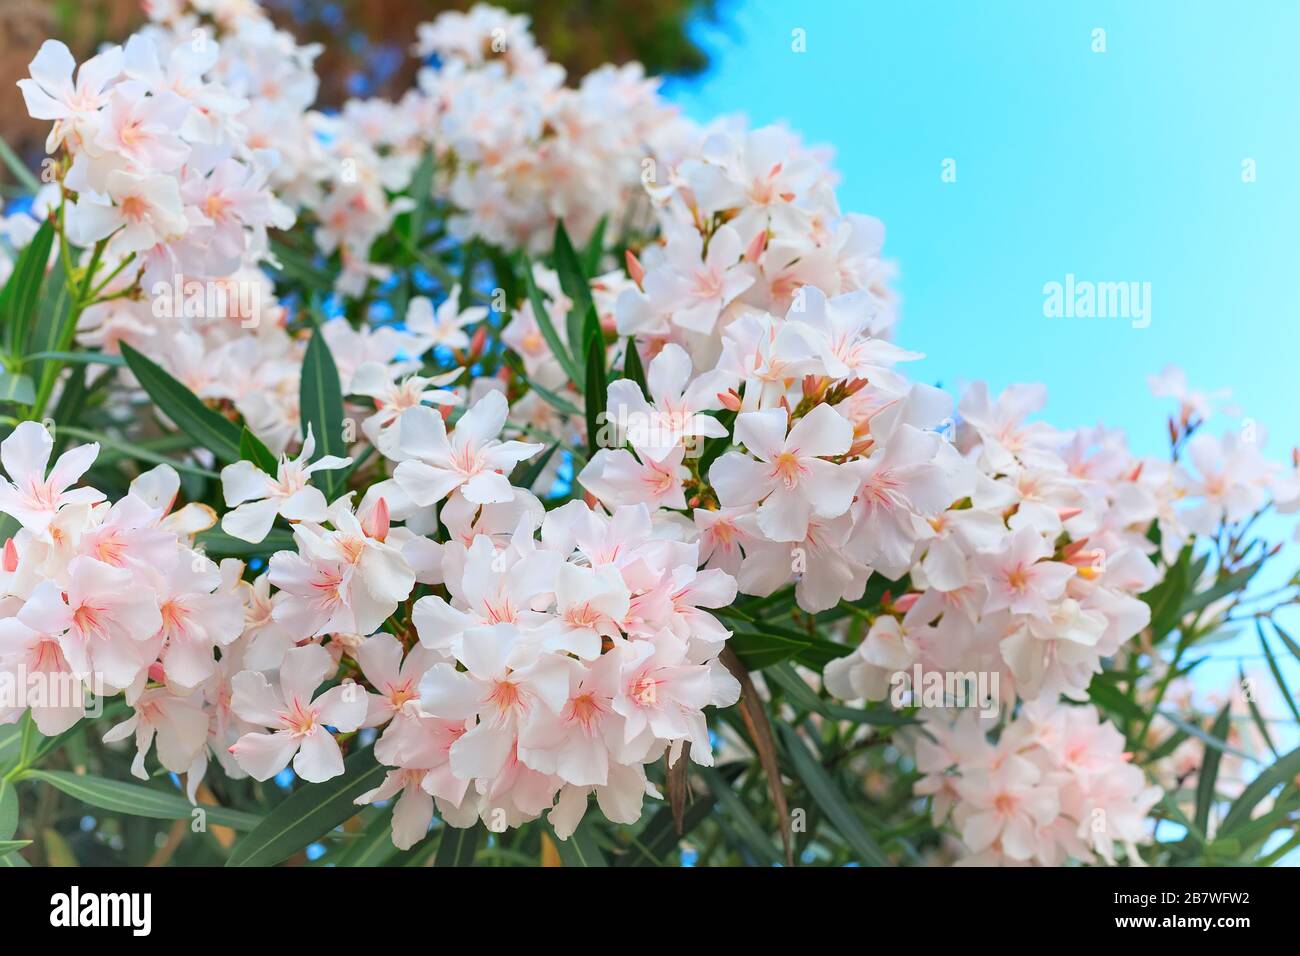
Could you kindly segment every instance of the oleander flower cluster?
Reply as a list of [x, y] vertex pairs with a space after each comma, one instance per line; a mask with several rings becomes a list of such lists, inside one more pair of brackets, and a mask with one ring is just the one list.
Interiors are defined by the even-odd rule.
[[948, 715], [930, 713], [916, 744], [917, 792], [931, 797], [937, 821], [950, 816], [970, 854], [961, 860], [963, 865], [1062, 865], [1068, 860], [1116, 862], [1115, 846], [1126, 847], [1129, 860], [1140, 859], [1136, 845], [1148, 839], [1147, 814], [1162, 795], [1129, 760], [1123, 736], [1090, 705], [1063, 709], [1041, 701], [1028, 703], [991, 742], [977, 715], [967, 710], [952, 721]]
[[[350, 773], [354, 755], [384, 768], [355, 805], [389, 815], [393, 847], [408, 852], [440, 827], [575, 836], [593, 798], [605, 822], [631, 828], [660, 800], [677, 826], [695, 773], [714, 797], [742, 764], [779, 794], [809, 759], [825, 774], [882, 740], [909, 814], [930, 813], [930, 854], [974, 864], [1141, 863], [1156, 853], [1156, 805], [1194, 810], [1199, 774], [1214, 770], [1228, 799], [1274, 747], [1256, 701], [1225, 700], [1223, 742], [1188, 686], [1184, 651], [1250, 613], [1257, 622], [1300, 598], [1297, 579], [1259, 599], [1246, 588], [1277, 547], [1251, 531], [1262, 514], [1300, 511], [1300, 476], [1264, 456], [1265, 431], [1251, 419], [1216, 433], [1206, 424], [1236, 413], [1171, 367], [1150, 379], [1154, 394], [1175, 401], [1168, 457], [1134, 454], [1120, 431], [1047, 425], [1041, 385], [971, 386], [958, 396], [910, 378], [881, 222], [838, 208], [831, 157], [786, 128], [722, 119], [703, 129], [679, 117], [637, 66], [605, 67], [569, 86], [518, 16], [485, 6], [444, 14], [418, 30], [419, 82], [402, 96], [316, 109], [315, 56], [248, 0], [150, 0], [150, 26], [77, 66], [62, 43], [47, 41], [20, 85], [32, 116], [50, 121], [51, 176], [28, 210], [0, 220], [0, 280], [46, 272], [44, 289], [68, 293], [66, 352], [23, 355], [22, 336], [5, 338], [8, 368], [36, 362], [31, 392], [2, 420], [0, 512], [11, 519], [0, 564], [0, 689], [59, 683], [73, 692], [0, 705], [0, 725], [29, 719], [41, 735], [58, 738], [109, 699], [121, 714], [98, 737], [133, 751], [132, 774], [177, 773], [191, 802], [214, 768], [228, 780], [326, 782]], [[49, 240], [49, 261], [28, 269], [24, 253]]]

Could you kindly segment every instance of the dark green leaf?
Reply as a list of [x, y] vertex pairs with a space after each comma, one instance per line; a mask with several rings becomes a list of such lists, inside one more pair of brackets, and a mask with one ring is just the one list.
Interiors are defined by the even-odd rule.
[[241, 459], [249, 461], [266, 473], [274, 477], [278, 475], [278, 461], [276, 457], [262, 441], [245, 426], [241, 432], [240, 445]]
[[340, 867], [374, 867], [381, 866], [389, 859], [399, 852], [392, 842], [392, 807], [380, 811], [362, 832], [348, 841], [333, 862]]
[[839, 834], [853, 849], [862, 863], [875, 866], [889, 866], [890, 861], [859, 819], [849, 802], [819, 762], [806, 747], [795, 728], [781, 723], [780, 730], [797, 776]]
[[607, 388], [605, 364], [606, 358], [603, 338], [598, 329], [587, 339], [585, 408], [587, 429], [587, 445], [591, 454], [607, 443], [603, 439], [607, 401]]
[[604, 250], [604, 239], [608, 223], [608, 216], [602, 216], [589, 238], [583, 253], [582, 260], [583, 272], [588, 276], [595, 276], [599, 270]]
[[607, 867], [609, 864], [594, 837], [594, 833], [588, 820], [584, 819], [566, 841], [554, 835], [554, 830], [547, 824], [547, 829], [554, 840], [556, 848], [564, 867]]
[[1295, 720], [1300, 724], [1300, 709], [1284, 677], [1271, 647], [1265, 636], [1260, 620], [1256, 618], [1256, 628], [1263, 652], [1275, 682]]
[[[562, 291], [573, 302], [566, 319], [566, 328], [568, 340], [578, 360], [575, 364], [581, 369], [585, 368], [587, 357], [576, 350], [588, 347], [586, 335], [590, 318], [596, 315], [588, 281], [562, 221], [557, 221], [555, 230], [554, 245], [555, 266]], [[585, 380], [579, 377], [578, 382], [585, 392]]]
[[[731, 784], [722, 777], [713, 767], [697, 767], [696, 771], [707, 784], [721, 808], [734, 827], [744, 846], [760, 865], [773, 866], [780, 864], [780, 855], [770, 839]], [[779, 813], [778, 820], [784, 827], [789, 821]]]
[[[581, 385], [581, 372], [569, 351], [560, 340], [546, 308], [545, 301], [533, 278], [531, 264], [525, 261], [524, 266], [524, 274], [526, 289], [533, 313], [544, 339], [572, 383]], [[573, 344], [580, 345], [580, 341], [573, 339]]]
[[626, 341], [623, 373], [623, 377], [635, 383], [640, 389], [643, 395], [647, 400], [651, 400], [645, 372], [634, 338], [630, 338]]
[[357, 813], [356, 798], [381, 784], [388, 768], [376, 762], [369, 748], [352, 753], [347, 759], [344, 774], [322, 783], [302, 785], [271, 811], [253, 831], [245, 835], [233, 849], [226, 866], [269, 866], [280, 862], [314, 842]]
[[[631, 851], [617, 860], [615, 865], [652, 866], [662, 865], [678, 843], [680, 838], [674, 823], [671, 808], [664, 807], [656, 813], [639, 833]], [[685, 810], [681, 836], [686, 837], [715, 810], [716, 800], [711, 792], [697, 797]], [[721, 768], [720, 772], [730, 782], [734, 782], [743, 770], [743, 764], [736, 762]]]
[[434, 861], [434, 867], [463, 867], [472, 866], [475, 853], [482, 835], [485, 830], [481, 822], [467, 828], [456, 828], [443, 824], [443, 832]]
[[521, 463], [517, 470], [517, 476], [512, 476], [511, 482], [514, 487], [531, 490], [558, 449], [560, 443], [554, 442], [547, 449], [530, 461]]
[[1222, 577], [1214, 584], [1203, 592], [1196, 593], [1186, 598], [1179, 607], [1177, 615], [1179, 619], [1202, 609], [1219, 600], [1245, 588], [1264, 563], [1262, 558], [1253, 564]]
[[154, 787], [62, 771], [32, 770], [24, 771], [21, 779], [41, 781], [86, 804], [116, 813], [163, 819], [191, 819], [195, 810], [203, 810], [209, 823], [241, 830], [253, 830], [262, 820], [257, 815], [207, 804], [193, 805], [178, 793], [170, 793]]
[[232, 557], [243, 558], [268, 556], [278, 551], [295, 549], [292, 532], [282, 529], [273, 528], [262, 542], [251, 543], [227, 534], [217, 526], [199, 533], [196, 537], [196, 543], [202, 546], [206, 554], [211, 557]]
[[52, 387], [53, 377], [62, 366], [59, 359], [40, 359], [35, 356], [61, 352], [71, 343], [77, 314], [74, 308], [74, 298], [62, 260], [58, 258], [45, 279], [45, 292], [39, 303], [33, 330], [28, 342], [28, 351], [23, 368], [45, 391]]
[[750, 671], [761, 670], [766, 667], [793, 657], [801, 651], [810, 648], [811, 644], [806, 641], [797, 641], [770, 633], [761, 633], [737, 631], [726, 642]]
[[[340, 379], [335, 362], [319, 328], [313, 331], [303, 362], [300, 395], [301, 420], [304, 435], [311, 429], [316, 445], [314, 460], [326, 455], [347, 457], [347, 445], [344, 432], [344, 413]], [[322, 469], [314, 473], [311, 479], [331, 502], [341, 491], [339, 469]]]
[[24, 353], [45, 278], [46, 269], [54, 239], [54, 225], [46, 218], [28, 244], [19, 254], [7, 283], [0, 293], [0, 320], [5, 332], [4, 338], [12, 355], [20, 355]]
[[1223, 834], [1231, 833], [1249, 821], [1252, 811], [1274, 787], [1292, 780], [1300, 773], [1300, 747], [1278, 759], [1274, 764], [1268, 767], [1247, 786], [1231, 806], [1218, 831]]
[[223, 461], [232, 463], [240, 459], [240, 428], [230, 421], [208, 407], [192, 392], [155, 363], [125, 343], [121, 343], [121, 350], [128, 366], [159, 409], [182, 431]]
[[[1219, 764], [1222, 754], [1221, 750], [1207, 746], [1198, 775], [1194, 823], [1201, 833], [1207, 833], [1211, 809], [1215, 800]], [[1211, 735], [1218, 740], [1226, 740], [1229, 726], [1231, 704], [1226, 704], [1212, 726]]]
[[[732, 443], [732, 439], [729, 435], [721, 437], [711, 437], [705, 440], [701, 453], [698, 467], [700, 476], [706, 478], [712, 464]], [[734, 423], [736, 413], [726, 408], [717, 413], [716, 417], [730, 433]]]
[[1278, 756], [1278, 752], [1266, 723], [1255, 700], [1255, 696], [1245, 674], [1244, 670], [1239, 661], [1239, 685], [1247, 703], [1248, 709], [1256, 726], [1273, 756], [1275, 760]]

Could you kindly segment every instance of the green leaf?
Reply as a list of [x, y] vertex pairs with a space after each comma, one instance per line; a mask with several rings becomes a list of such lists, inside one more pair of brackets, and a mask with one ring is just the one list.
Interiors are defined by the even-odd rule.
[[155, 363], [125, 343], [121, 343], [121, 351], [129, 368], [158, 407], [182, 432], [189, 435], [223, 461], [233, 463], [240, 459], [240, 427], [206, 406], [196, 395]]
[[601, 441], [602, 429], [604, 425], [607, 404], [606, 357], [603, 337], [598, 328], [587, 338], [585, 408], [586, 416], [588, 449], [592, 454], [601, 447], [605, 447], [605, 443]]
[[549, 404], [562, 414], [576, 416], [583, 414], [576, 406], [561, 395], [536, 383], [530, 379], [526, 379], [531, 389], [536, 392]]
[[1275, 631], [1293, 656], [1300, 660], [1300, 645], [1284, 630], [1279, 626], [1275, 620], [1269, 619]]
[[54, 238], [54, 227], [52, 221], [45, 219], [30, 242], [19, 254], [8, 281], [0, 295], [0, 323], [4, 330], [4, 338], [11, 355], [23, 355], [33, 323]]
[[273, 528], [262, 542], [251, 543], [227, 534], [217, 526], [199, 533], [196, 537], [196, 543], [202, 546], [206, 554], [211, 557], [235, 557], [240, 558], [265, 557], [282, 550], [294, 550], [294, 542], [292, 532], [284, 529]]
[[399, 852], [392, 842], [392, 807], [380, 811], [361, 834], [348, 841], [344, 848], [334, 861], [338, 867], [375, 867], [383, 865], [387, 860]]
[[728, 436], [711, 437], [705, 440], [701, 453], [698, 466], [700, 476], [706, 478], [713, 462], [732, 445], [731, 433], [737, 413], [728, 409], [723, 409], [717, 413], [716, 417], [728, 431]]
[[10, 839], [17, 830], [19, 819], [19, 802], [16, 788], [13, 781], [0, 778], [0, 839]]
[[[52, 380], [64, 360], [51, 357], [65, 353], [72, 340], [73, 328], [78, 314], [74, 307], [74, 296], [61, 258], [55, 262], [46, 278], [44, 294], [41, 298], [33, 330], [28, 342], [28, 349], [23, 370], [47, 390], [52, 386]], [[84, 353], [96, 356], [102, 353]]]
[[726, 780], [713, 768], [700, 766], [694, 769], [704, 780], [734, 827], [744, 845], [757, 862], [766, 866], [774, 866], [780, 864], [780, 856], [770, 839], [730, 782]]
[[1245, 588], [1263, 565], [1264, 557], [1255, 563], [1223, 577], [1205, 591], [1191, 595], [1182, 602], [1177, 613], [1179, 619], [1202, 609], [1219, 600]]
[[409, 221], [410, 237], [413, 244], [418, 245], [423, 233], [428, 211], [431, 205], [433, 196], [433, 179], [435, 171], [435, 151], [431, 148], [426, 150], [414, 172], [406, 193], [415, 200], [416, 206], [411, 212]]
[[31, 864], [17, 852], [11, 852], [0, 857], [0, 868], [19, 868], [30, 867]]
[[1182, 551], [1173, 565], [1168, 568], [1162, 581], [1139, 597], [1151, 607], [1151, 628], [1154, 641], [1159, 642], [1172, 630], [1179, 620], [1178, 610], [1182, 605], [1186, 595], [1193, 582], [1190, 574], [1191, 546], [1187, 545]]
[[476, 823], [470, 828], [457, 828], [448, 826], [444, 823], [443, 832], [434, 861], [434, 867], [463, 867], [472, 866], [475, 853], [484, 830], [482, 823]]
[[[661, 866], [680, 841], [688, 835], [716, 809], [716, 799], [711, 792], [697, 797], [685, 810], [680, 837], [677, 831], [671, 807], [664, 807], [654, 815], [636, 837], [632, 851], [618, 858], [615, 865], [622, 866]], [[733, 761], [719, 770], [726, 780], [733, 782], [739, 777], [744, 765]]]
[[607, 867], [609, 864], [595, 839], [594, 832], [589, 822], [584, 819], [567, 840], [560, 840], [549, 823], [545, 825], [547, 830], [555, 841], [555, 846], [562, 862], [565, 867], [579, 868], [586, 867]]
[[1225, 738], [1207, 732], [1195, 724], [1184, 720], [1169, 711], [1159, 710], [1158, 715], [1168, 721], [1177, 728], [1205, 743], [1210, 748], [1220, 753], [1228, 753], [1249, 761], [1254, 761], [1254, 757], [1227, 743]]
[[[589, 323], [596, 315], [588, 280], [562, 222], [557, 220], [554, 239], [554, 252], [555, 266], [562, 291], [573, 302], [566, 319], [567, 338], [571, 346], [585, 350], [589, 344], [586, 337]], [[574, 352], [579, 370], [585, 368], [587, 355]], [[585, 379], [578, 377], [577, 382], [585, 393]]]
[[602, 216], [589, 238], [582, 256], [582, 266], [586, 276], [595, 276], [599, 270], [604, 250], [604, 238], [607, 230], [608, 216]]
[[40, 183], [28, 167], [1, 136], [0, 138], [0, 159], [13, 175], [18, 182], [30, 193], [37, 193], [41, 187]]
[[[568, 377], [569, 381], [581, 385], [581, 373], [572, 356], [560, 339], [548, 312], [542, 295], [533, 278], [531, 264], [525, 259], [523, 270], [528, 297], [536, 320], [543, 337]], [[578, 340], [574, 340], [574, 344], [579, 344]]]
[[55, 360], [67, 364], [81, 364], [86, 365], [101, 364], [116, 367], [125, 367], [125, 362], [121, 355], [92, 351], [46, 351], [27, 354], [24, 361]]
[[182, 796], [153, 787], [68, 772], [30, 769], [21, 774], [23, 780], [39, 780], [86, 804], [116, 813], [162, 819], [190, 819], [197, 808], [203, 810], [209, 823], [247, 831], [258, 826], [262, 819], [254, 814], [206, 804], [193, 805]]
[[779, 729], [783, 737], [797, 776], [840, 835], [858, 855], [862, 863], [875, 866], [889, 866], [890, 861], [862, 823], [845, 797], [820, 763], [805, 746], [795, 728], [781, 723]]
[[346, 759], [344, 774], [322, 783], [302, 785], [264, 817], [261, 823], [235, 845], [226, 866], [270, 866], [280, 862], [317, 840], [360, 811], [354, 802], [357, 797], [379, 785], [389, 768], [377, 763], [368, 747], [352, 754]]
[[266, 473], [274, 477], [278, 475], [278, 459], [269, 449], [246, 425], [242, 431], [240, 441], [240, 451], [241, 459], [249, 461]]
[[727, 642], [749, 671], [761, 670], [776, 663], [786, 660], [811, 647], [808, 641], [798, 641], [771, 633], [757, 633], [737, 630]]
[[1246, 699], [1249, 711], [1256, 726], [1273, 756], [1276, 761], [1279, 755], [1266, 722], [1259, 709], [1249, 685], [1243, 667], [1239, 661], [1239, 684]]
[[1300, 747], [1287, 753], [1266, 769], [1249, 784], [1232, 804], [1219, 829], [1220, 834], [1230, 834], [1250, 820], [1250, 815], [1254, 809], [1274, 787], [1292, 780], [1300, 771]]
[[630, 337], [626, 341], [623, 373], [623, 377], [635, 383], [640, 389], [647, 401], [651, 400], [644, 368], [634, 338]]
[[219, 478], [218, 474], [192, 463], [172, 458], [146, 447], [97, 432], [73, 426], [60, 425], [55, 429], [61, 436], [74, 438], [87, 442], [97, 442], [104, 448], [116, 452], [123, 457], [152, 463], [169, 465], [178, 471], [212, 479]]
[[514, 487], [526, 489], [531, 491], [533, 486], [539, 479], [551, 459], [559, 448], [559, 442], [554, 442], [543, 453], [528, 462], [520, 464], [517, 477], [512, 476], [511, 482]]
[[[1203, 833], [1208, 833], [1209, 816], [1215, 799], [1215, 786], [1217, 782], [1219, 765], [1222, 753], [1219, 749], [1207, 747], [1198, 775], [1196, 801], [1194, 821], [1198, 830]], [[1211, 730], [1212, 737], [1225, 741], [1229, 728], [1230, 712], [1231, 704], [1226, 704], [1216, 719]]]
[[1290, 712], [1295, 720], [1300, 724], [1300, 709], [1283, 675], [1277, 660], [1263, 630], [1261, 621], [1256, 618], [1256, 627], [1261, 646], [1269, 668]]
[[[339, 375], [334, 360], [319, 328], [313, 331], [304, 359], [300, 392], [300, 408], [304, 436], [311, 428], [316, 445], [314, 460], [326, 455], [347, 457], [347, 446], [344, 433], [344, 408]], [[322, 491], [330, 502], [341, 492], [341, 476], [339, 470], [323, 469], [312, 474], [311, 479]]]
[[35, 386], [30, 376], [0, 370], [0, 402], [4, 402], [22, 405], [31, 405], [35, 400]]
[[0, 857], [4, 857], [8, 854], [27, 846], [33, 842], [29, 840], [0, 840]]

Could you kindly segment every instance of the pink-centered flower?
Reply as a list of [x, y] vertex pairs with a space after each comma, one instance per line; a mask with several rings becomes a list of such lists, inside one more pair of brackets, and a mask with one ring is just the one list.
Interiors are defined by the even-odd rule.
[[307, 782], [319, 783], [344, 773], [343, 758], [329, 727], [345, 733], [358, 730], [366, 716], [369, 700], [363, 688], [348, 680], [315, 697], [315, 690], [337, 669], [333, 657], [320, 645], [311, 644], [289, 650], [279, 670], [279, 688], [273, 688], [261, 672], [244, 671], [234, 677], [232, 707], [236, 715], [253, 724], [271, 729], [270, 733], [251, 732], [244, 735], [229, 749], [242, 768], [257, 780], [266, 780], [283, 770], [292, 759], [295, 772]]
[[52, 437], [39, 422], [21, 422], [0, 445], [0, 461], [9, 480], [0, 479], [0, 511], [9, 515], [34, 534], [43, 537], [59, 510], [68, 505], [95, 503], [104, 499], [103, 493], [93, 488], [71, 488], [91, 466], [98, 454], [99, 445], [95, 443], [75, 447], [62, 454], [47, 475], [46, 469], [54, 444]]
[[825, 459], [846, 454], [853, 442], [853, 426], [830, 405], [818, 405], [796, 422], [787, 435], [788, 412], [782, 408], [740, 414], [736, 420], [735, 437], [754, 457], [733, 451], [722, 456], [713, 465], [708, 476], [723, 507], [736, 507], [762, 501], [757, 513], [759, 526], [765, 534], [775, 541], [799, 541], [805, 537], [811, 515], [832, 518], [844, 513], [851, 503], [858, 480], [855, 470]]
[[437, 503], [457, 489], [471, 502], [485, 504], [512, 500], [515, 492], [504, 473], [543, 449], [543, 444], [498, 440], [509, 410], [504, 395], [494, 390], [487, 393], [459, 419], [449, 438], [441, 415], [422, 405], [409, 409], [400, 418], [400, 451], [405, 458], [394, 471], [394, 478], [417, 505], [424, 507]]

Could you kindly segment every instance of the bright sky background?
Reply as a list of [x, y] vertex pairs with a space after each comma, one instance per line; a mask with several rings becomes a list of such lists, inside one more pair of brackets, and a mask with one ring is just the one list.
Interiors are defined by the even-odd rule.
[[[1145, 377], [1171, 362], [1183, 367], [1194, 385], [1208, 389], [1230, 386], [1244, 413], [1269, 428], [1268, 453], [1283, 462], [1300, 439], [1296, 362], [1300, 352], [1300, 194], [1295, 177], [1300, 165], [1300, 2], [1026, 0], [877, 2], [873, 0], [720, 0], [720, 25], [699, 24], [695, 33], [714, 59], [709, 74], [664, 90], [697, 121], [741, 111], [756, 125], [784, 121], [811, 142], [835, 147], [842, 209], [879, 216], [887, 226], [886, 253], [899, 265], [903, 306], [897, 341], [928, 356], [907, 369], [914, 377], [950, 388], [983, 377], [995, 390], [1017, 381], [1044, 381], [1051, 391], [1045, 418], [1061, 428], [1101, 423], [1125, 428], [1137, 452], [1165, 453], [1167, 403], [1150, 398]], [[1151, 324], [1138, 330], [1126, 319], [1048, 319], [1043, 315], [1044, 283], [1064, 281], [1068, 272], [1082, 280], [1151, 283]], [[1219, 649], [1225, 659], [1207, 666], [1201, 683], [1221, 687], [1237, 677], [1236, 653], [1269, 684], [1253, 633]], [[942, 182], [943, 162], [956, 160], [957, 182]], [[1242, 182], [1245, 159], [1254, 159], [1256, 182]], [[803, 29], [807, 52], [792, 51], [794, 30]], [[1105, 30], [1105, 53], [1092, 52], [1097, 28]], [[1300, 667], [1286, 667], [1293, 690], [1300, 687]]]
[[[741, 111], [756, 125], [783, 120], [813, 142], [835, 147], [842, 208], [879, 216], [887, 226], [886, 252], [899, 264], [903, 305], [898, 341], [928, 356], [910, 369], [916, 377], [950, 387], [980, 376], [996, 388], [1018, 381], [1046, 381], [1051, 391], [1047, 417], [1063, 428], [1102, 422], [1124, 426], [1139, 451], [1164, 449], [1163, 407], [1148, 398], [1146, 376], [1174, 361], [1207, 390], [1230, 384], [1244, 411], [1270, 427], [1269, 447], [1278, 457], [1300, 440], [1295, 364], [1300, 351], [1300, 196], [1295, 172], [1300, 166], [1300, 3], [1276, 2], [998, 0], [889, 3], [867, 0], [720, 0], [721, 26], [696, 31], [714, 59], [710, 73], [666, 91], [696, 120]], [[1043, 316], [1043, 285], [1071, 274], [1095, 281], [1151, 282], [1151, 327], [1137, 330], [1125, 319], [1048, 319]], [[1257, 182], [1242, 183], [1242, 160], [1255, 159]], [[944, 159], [956, 160], [957, 182], [940, 181]], [[807, 52], [791, 52], [793, 29], [805, 30]], [[1106, 53], [1093, 53], [1093, 28], [1105, 29]]]

